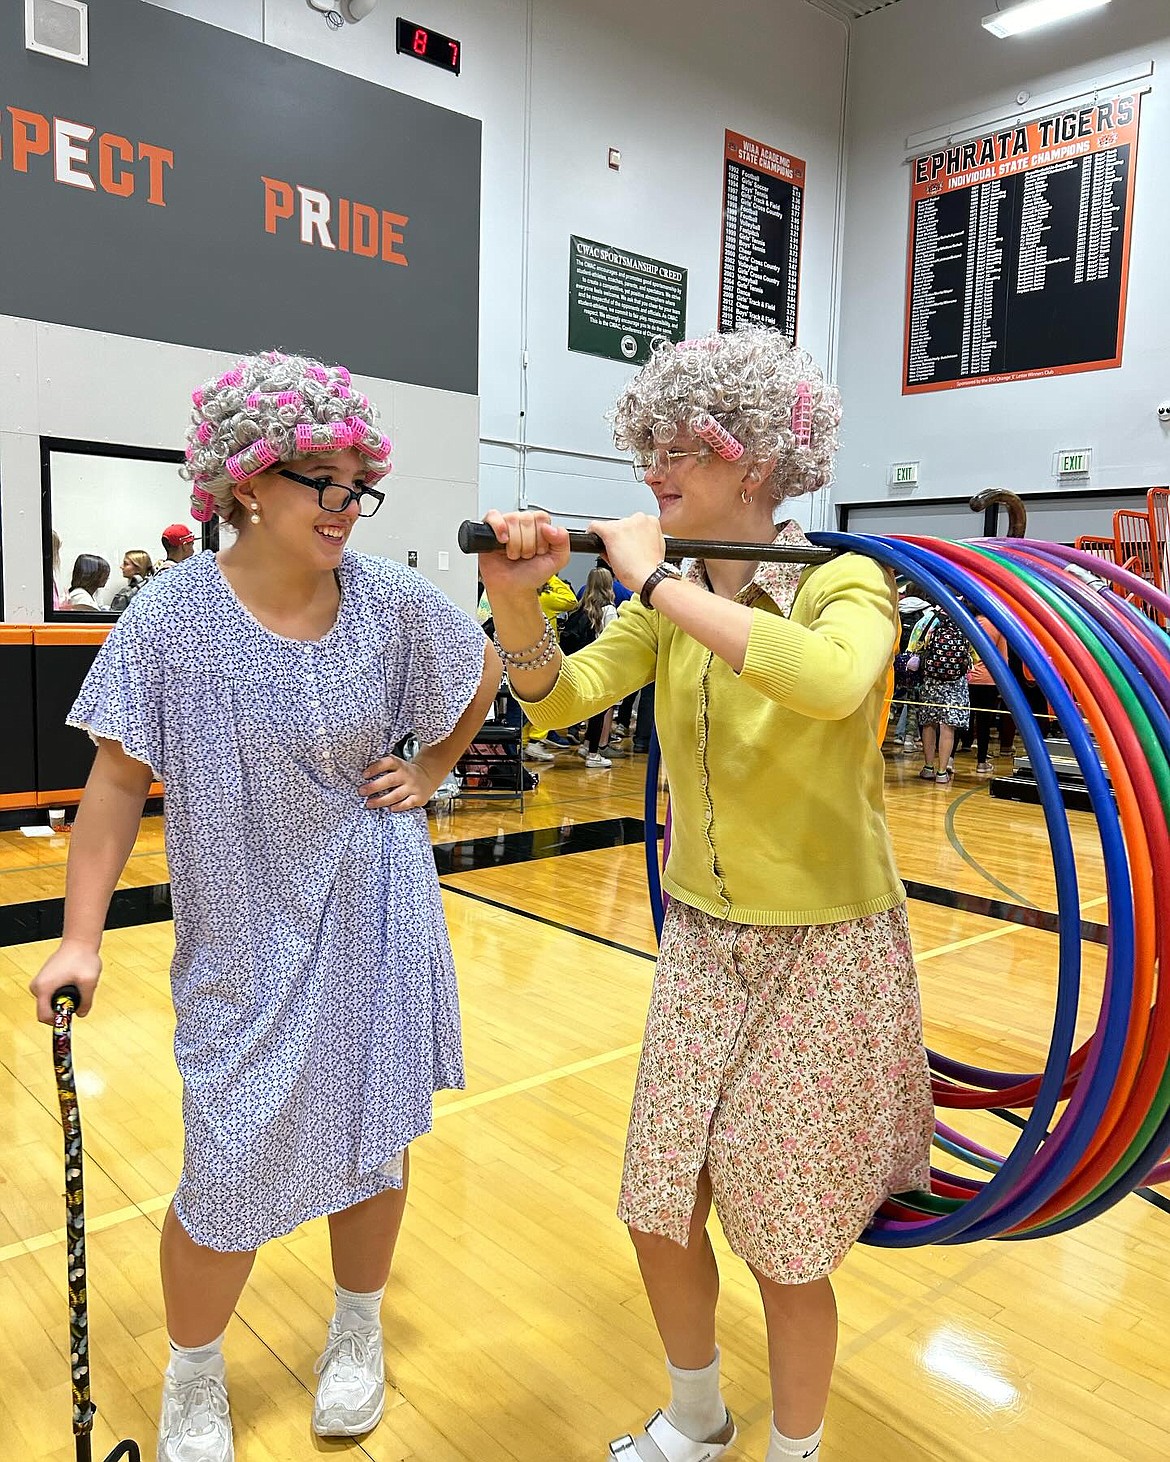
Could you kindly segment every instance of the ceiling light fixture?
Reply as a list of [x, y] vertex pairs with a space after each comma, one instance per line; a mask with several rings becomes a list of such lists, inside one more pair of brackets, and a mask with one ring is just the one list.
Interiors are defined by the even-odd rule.
[[1021, 0], [1005, 9], [984, 17], [981, 24], [992, 34], [1001, 38], [1012, 37], [1072, 18], [1083, 13], [1103, 7], [1111, 0]]

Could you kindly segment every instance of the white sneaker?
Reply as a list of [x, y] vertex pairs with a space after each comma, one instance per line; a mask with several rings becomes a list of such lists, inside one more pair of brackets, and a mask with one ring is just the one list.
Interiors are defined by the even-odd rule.
[[315, 1368], [320, 1377], [315, 1398], [312, 1421], [314, 1432], [320, 1436], [354, 1436], [366, 1433], [378, 1424], [383, 1414], [385, 1402], [385, 1365], [381, 1325], [366, 1329], [339, 1328], [336, 1317], [330, 1323], [327, 1345]]
[[190, 1377], [177, 1376], [168, 1371], [164, 1377], [156, 1462], [234, 1462], [234, 1446], [225, 1379], [224, 1361], [221, 1355], [217, 1369], [205, 1369]]
[[583, 744], [577, 748], [577, 755], [582, 758], [586, 758], [590, 754], [588, 746]]
[[523, 750], [523, 759], [545, 762], [554, 762], [555, 756], [541, 742], [530, 742]]
[[584, 764], [587, 769], [610, 769], [612, 765], [611, 761], [597, 753], [587, 753]]

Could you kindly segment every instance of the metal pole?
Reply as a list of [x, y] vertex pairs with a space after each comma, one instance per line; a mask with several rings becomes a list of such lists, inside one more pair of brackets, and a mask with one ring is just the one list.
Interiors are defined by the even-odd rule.
[[[715, 558], [728, 560], [761, 561], [800, 564], [822, 564], [835, 556], [835, 550], [817, 548], [801, 549], [771, 544], [726, 542], [717, 540], [697, 540], [666, 538], [666, 559]], [[458, 532], [458, 546], [465, 555], [501, 551], [504, 547], [486, 523], [464, 520]], [[598, 535], [578, 530], [568, 530], [569, 546], [572, 552], [604, 554], [604, 542]]]

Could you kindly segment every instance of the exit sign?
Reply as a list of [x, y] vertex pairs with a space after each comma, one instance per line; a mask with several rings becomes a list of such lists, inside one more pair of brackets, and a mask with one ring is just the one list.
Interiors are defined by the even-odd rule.
[[890, 469], [888, 481], [890, 486], [915, 486], [918, 482], [918, 470], [919, 464], [915, 462], [893, 463]]
[[1091, 449], [1080, 449], [1072, 451], [1062, 451], [1057, 453], [1056, 472], [1057, 476], [1083, 476], [1088, 475], [1091, 465], [1092, 453]]

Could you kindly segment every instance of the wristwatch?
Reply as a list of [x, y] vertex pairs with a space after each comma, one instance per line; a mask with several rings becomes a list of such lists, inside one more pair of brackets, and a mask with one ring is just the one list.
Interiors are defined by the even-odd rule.
[[682, 575], [680, 569], [674, 564], [668, 561], [662, 561], [652, 572], [646, 580], [641, 589], [639, 597], [643, 605], [649, 609], [653, 608], [651, 600], [653, 592], [663, 580], [668, 578], [681, 579]]

